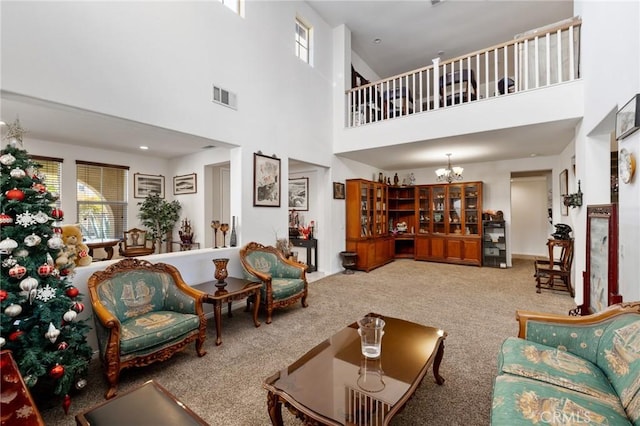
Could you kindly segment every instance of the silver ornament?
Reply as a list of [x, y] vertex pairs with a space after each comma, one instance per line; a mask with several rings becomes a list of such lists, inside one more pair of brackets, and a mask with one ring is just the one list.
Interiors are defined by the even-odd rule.
[[63, 315], [63, 319], [67, 322], [71, 322], [76, 318], [77, 314], [75, 311], [71, 310], [69, 310]]
[[87, 384], [87, 380], [85, 379], [79, 379], [76, 383], [75, 385], [76, 389], [80, 390], [86, 387]]
[[38, 280], [32, 277], [30, 277], [23, 279], [20, 283], [20, 288], [27, 293], [34, 289], [35, 289], [39, 286]]
[[35, 215], [34, 216], [35, 221], [40, 224], [42, 224], [47, 223], [50, 219], [44, 212], [40, 211]]
[[54, 344], [60, 334], [60, 330], [56, 329], [54, 325], [50, 322], [48, 329], [48, 330], [45, 334], [45, 338], [49, 339]]
[[56, 235], [49, 239], [47, 243], [48, 247], [55, 250], [62, 248], [64, 244], [63, 240], [56, 233]]
[[15, 168], [10, 171], [10, 176], [15, 179], [21, 179], [25, 177], [26, 176], [26, 172], [25, 171], [21, 169]]
[[13, 250], [17, 248], [18, 245], [16, 241], [8, 237], [1, 241], [0, 242], [0, 253], [3, 254], [11, 254]]
[[4, 337], [0, 337], [0, 348], [4, 346], [6, 343], [6, 339]]
[[25, 258], [29, 257], [29, 252], [27, 249], [21, 248], [22, 249], [15, 250], [13, 253], [14, 256], [17, 257], [21, 258]]
[[16, 265], [17, 264], [17, 260], [11, 256], [10, 256], [7, 258], [3, 259], [2, 263], [2, 267], [6, 268], [10, 268]]
[[38, 236], [38, 235], [32, 234], [24, 238], [24, 242], [26, 246], [31, 247], [33, 247], [39, 245], [41, 241], [41, 237]]
[[7, 166], [12, 165], [16, 160], [16, 158], [11, 154], [5, 154], [1, 156], [0, 157], [0, 163]]
[[19, 315], [22, 311], [22, 307], [19, 305], [15, 304], [11, 304], [5, 309], [4, 313], [8, 316], [11, 317], [15, 317]]

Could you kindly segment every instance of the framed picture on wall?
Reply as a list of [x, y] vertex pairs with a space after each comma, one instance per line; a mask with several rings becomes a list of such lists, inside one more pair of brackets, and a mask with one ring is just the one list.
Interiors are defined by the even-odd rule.
[[568, 195], [568, 170], [564, 169], [560, 174], [559, 178], [560, 180], [560, 210], [562, 216], [568, 216], [568, 206], [565, 202], [565, 196]]
[[616, 139], [619, 140], [623, 139], [630, 135], [640, 128], [640, 94], [636, 94], [633, 98], [626, 103], [616, 114]]
[[151, 175], [139, 173], [134, 173], [134, 198], [146, 198], [150, 194], [154, 193], [158, 194], [161, 198], [165, 198], [165, 178], [161, 175]]
[[305, 177], [300, 178], [289, 178], [288, 197], [288, 206], [290, 210], [308, 211], [309, 207], [309, 179]]
[[345, 199], [345, 184], [343, 183], [337, 182], [333, 182], [333, 198], [336, 199]]
[[281, 190], [280, 179], [281, 174], [280, 159], [263, 155], [258, 153], [254, 153], [254, 172], [253, 205], [267, 207], [280, 207]]
[[587, 247], [586, 260], [586, 270], [583, 277], [584, 284], [583, 295], [583, 305], [579, 307], [581, 315], [585, 315], [599, 312], [611, 305], [622, 302], [622, 296], [618, 294], [618, 221], [616, 204], [608, 204], [604, 205], [593, 205], [587, 206], [587, 230], [586, 243]]
[[173, 177], [173, 191], [174, 195], [187, 194], [197, 193], [197, 174], [195, 173], [186, 175], [176, 176]]

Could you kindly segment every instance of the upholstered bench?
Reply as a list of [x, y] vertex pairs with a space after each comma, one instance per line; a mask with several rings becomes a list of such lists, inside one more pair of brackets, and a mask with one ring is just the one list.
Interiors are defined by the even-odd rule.
[[491, 422], [495, 426], [539, 424], [640, 425], [640, 302], [616, 304], [601, 313], [580, 317], [538, 314], [532, 312], [518, 311], [517, 318], [520, 323], [519, 338], [512, 337], [505, 340], [498, 355], [498, 374], [494, 383]]

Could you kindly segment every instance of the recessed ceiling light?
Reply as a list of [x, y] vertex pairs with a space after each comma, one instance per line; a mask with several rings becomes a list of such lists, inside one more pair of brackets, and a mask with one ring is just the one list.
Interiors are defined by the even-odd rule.
[[150, 148], [147, 146], [140, 146], [139, 149], [143, 150], [147, 150]]
[[382, 39], [380, 38], [375, 38], [374, 40], [373, 38], [373, 43], [376, 44], [380, 44], [382, 41]]
[[530, 157], [535, 157], [538, 155], [536, 153], [532, 153], [531, 152]]

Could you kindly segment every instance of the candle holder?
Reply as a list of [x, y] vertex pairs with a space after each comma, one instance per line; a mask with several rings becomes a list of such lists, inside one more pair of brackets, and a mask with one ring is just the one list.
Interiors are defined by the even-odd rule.
[[216, 269], [215, 268], [214, 276], [218, 282], [214, 285], [220, 289], [224, 288], [227, 284], [225, 280], [228, 276], [227, 266], [229, 259], [227, 258], [218, 258], [216, 259], [212, 259]]
[[223, 235], [223, 247], [227, 247], [226, 242], [226, 235], [229, 230], [229, 224], [227, 223], [224, 223], [220, 224], [220, 230], [222, 231]]
[[214, 230], [214, 248], [218, 248], [217, 241], [217, 233], [220, 226], [221, 225], [219, 220], [214, 220], [211, 222], [211, 226]]

